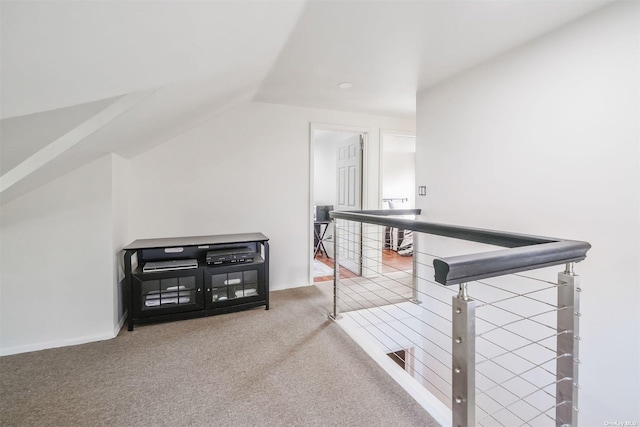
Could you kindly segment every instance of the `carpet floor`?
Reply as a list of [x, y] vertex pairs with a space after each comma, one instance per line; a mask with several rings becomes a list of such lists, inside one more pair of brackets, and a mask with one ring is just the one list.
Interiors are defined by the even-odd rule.
[[124, 328], [115, 339], [0, 358], [0, 426], [292, 426], [437, 426], [431, 417], [345, 334], [339, 326], [327, 319], [331, 300], [314, 286], [271, 292], [269, 311], [261, 308], [218, 316], [138, 327], [130, 333]]

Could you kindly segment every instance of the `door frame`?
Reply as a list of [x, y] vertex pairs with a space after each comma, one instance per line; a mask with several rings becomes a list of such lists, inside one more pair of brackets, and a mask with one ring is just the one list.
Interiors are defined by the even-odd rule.
[[313, 245], [314, 241], [313, 226], [314, 182], [314, 168], [315, 132], [321, 130], [363, 134], [365, 135], [362, 153], [362, 180], [361, 184], [362, 202], [362, 209], [367, 209], [369, 201], [368, 192], [369, 156], [369, 146], [371, 143], [371, 138], [374, 134], [372, 128], [364, 126], [315, 122], [310, 122], [309, 131], [309, 192], [307, 217], [308, 225], [308, 252], [309, 256], [308, 269], [309, 284], [313, 286], [313, 269], [314, 251]]

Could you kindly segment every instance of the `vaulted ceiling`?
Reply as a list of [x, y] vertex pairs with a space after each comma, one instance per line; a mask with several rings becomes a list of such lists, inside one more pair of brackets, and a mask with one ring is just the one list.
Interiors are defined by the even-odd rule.
[[[110, 151], [129, 158], [167, 140], [238, 103], [251, 100], [395, 116], [414, 116], [416, 92], [429, 87], [452, 75], [542, 35], [608, 3], [604, 1], [470, 0], [376, 1], [358, 0], [344, 1], [300, 0], [214, 1], [3, 1], [0, 8], [1, 71], [0, 100], [0, 187], [2, 203]], [[340, 90], [336, 84], [345, 81], [354, 83], [350, 90]]]

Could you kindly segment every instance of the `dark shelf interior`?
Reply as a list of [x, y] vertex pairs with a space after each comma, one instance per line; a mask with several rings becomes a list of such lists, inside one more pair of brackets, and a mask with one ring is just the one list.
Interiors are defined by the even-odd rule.
[[[128, 326], [130, 331], [137, 324], [177, 320], [225, 313], [264, 305], [268, 310], [269, 274], [268, 262], [269, 252], [268, 239], [260, 233], [250, 234], [161, 239], [137, 240], [125, 248], [125, 268], [127, 287]], [[219, 264], [207, 263], [207, 253], [224, 253], [241, 253], [242, 257], [231, 260], [227, 258]], [[133, 272], [132, 259], [137, 259], [137, 266]], [[158, 247], [158, 243], [169, 243], [167, 247]], [[197, 260], [197, 267], [191, 266], [193, 260]], [[147, 263], [154, 268], [144, 270]], [[261, 240], [246, 241], [249, 237]]]

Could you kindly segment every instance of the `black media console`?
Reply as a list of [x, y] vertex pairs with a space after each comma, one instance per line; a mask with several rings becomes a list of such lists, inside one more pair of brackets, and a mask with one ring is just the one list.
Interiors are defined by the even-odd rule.
[[200, 317], [237, 311], [264, 305], [269, 310], [269, 249], [268, 238], [260, 233], [136, 240], [123, 248], [126, 286], [124, 306], [128, 309], [128, 331], [133, 330], [134, 325]]

